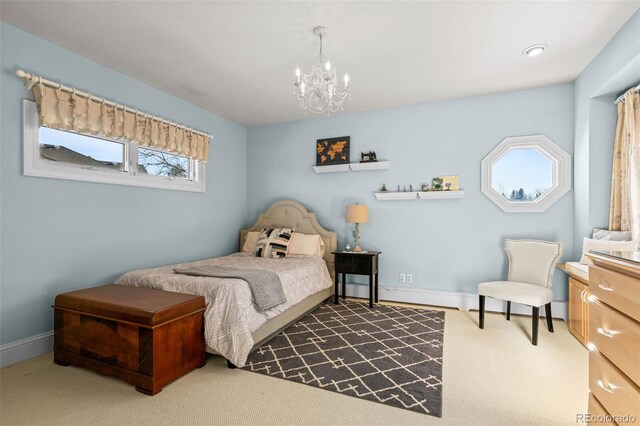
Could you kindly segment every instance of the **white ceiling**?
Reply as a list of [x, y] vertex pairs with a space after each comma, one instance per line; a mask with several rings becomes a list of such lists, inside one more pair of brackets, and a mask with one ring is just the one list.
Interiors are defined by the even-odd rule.
[[[350, 73], [353, 100], [345, 103], [345, 113], [515, 90], [573, 81], [640, 6], [638, 1], [383, 2], [271, 2], [141, 1], [137, 2], [57, 1], [2, 1], [2, 20], [239, 123], [252, 126], [307, 118], [297, 105], [292, 86], [296, 64], [306, 72], [317, 54], [318, 41], [311, 31], [315, 25], [328, 26], [329, 33], [325, 40], [325, 52], [340, 73]], [[535, 59], [521, 55], [523, 48], [536, 43], [546, 43], [550, 48]]]

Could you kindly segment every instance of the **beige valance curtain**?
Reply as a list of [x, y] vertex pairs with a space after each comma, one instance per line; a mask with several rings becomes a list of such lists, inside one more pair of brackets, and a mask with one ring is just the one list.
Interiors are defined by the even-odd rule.
[[609, 229], [613, 230], [632, 231], [633, 240], [638, 244], [640, 240], [640, 95], [637, 90], [630, 90], [617, 106], [618, 114], [614, 148]]
[[144, 147], [154, 148], [204, 162], [208, 161], [209, 138], [207, 134], [123, 105], [92, 96], [81, 91], [22, 72], [22, 77], [33, 92], [38, 109], [40, 125], [48, 127], [132, 142]]

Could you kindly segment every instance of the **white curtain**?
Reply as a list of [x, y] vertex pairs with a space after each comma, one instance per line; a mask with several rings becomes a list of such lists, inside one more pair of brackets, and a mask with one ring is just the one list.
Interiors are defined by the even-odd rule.
[[618, 118], [614, 148], [610, 212], [609, 229], [614, 230], [631, 231], [637, 248], [639, 248], [640, 238], [640, 94], [633, 90], [628, 92], [624, 98], [618, 105]]

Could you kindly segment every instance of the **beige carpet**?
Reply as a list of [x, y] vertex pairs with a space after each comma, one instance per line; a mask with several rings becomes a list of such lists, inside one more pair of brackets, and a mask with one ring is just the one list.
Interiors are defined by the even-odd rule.
[[0, 370], [0, 424], [5, 425], [108, 425], [216, 425], [239, 424], [264, 425], [411, 425], [570, 425], [576, 423], [576, 414], [586, 412], [588, 385], [588, 352], [568, 333], [565, 322], [554, 320], [555, 333], [548, 333], [541, 321], [538, 347], [529, 343], [530, 317], [513, 316], [509, 323], [499, 314], [487, 314], [484, 331], [477, 328], [477, 312], [465, 312], [447, 309], [445, 325], [443, 415], [440, 419], [238, 369], [229, 371], [223, 358], [211, 356], [205, 367], [178, 380], [153, 397], [142, 395], [128, 384], [74, 367], [61, 367], [53, 364], [51, 353]]

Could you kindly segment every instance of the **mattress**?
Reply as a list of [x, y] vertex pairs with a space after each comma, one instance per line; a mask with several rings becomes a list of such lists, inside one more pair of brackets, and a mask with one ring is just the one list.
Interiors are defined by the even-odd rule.
[[[211, 348], [239, 367], [243, 367], [254, 344], [252, 333], [268, 321], [310, 296], [333, 286], [325, 261], [321, 257], [291, 256], [281, 259], [258, 258], [251, 253], [236, 253], [227, 256], [128, 272], [116, 280], [116, 284], [158, 289], [204, 296], [206, 301], [205, 320], [205, 342]], [[251, 292], [247, 283], [241, 279], [203, 277], [175, 274], [173, 268], [185, 268], [205, 265], [215, 265], [248, 269], [260, 269], [274, 272], [280, 277], [287, 302], [265, 312], [260, 312], [256, 309]]]

